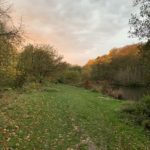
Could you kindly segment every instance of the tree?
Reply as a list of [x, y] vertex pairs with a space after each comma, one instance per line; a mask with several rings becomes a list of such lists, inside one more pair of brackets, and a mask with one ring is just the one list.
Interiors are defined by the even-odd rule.
[[53, 78], [51, 77], [56, 76], [57, 73], [60, 69], [61, 64], [62, 66], [62, 57], [57, 54], [53, 47], [47, 46], [48, 45], [38, 46], [29, 45], [25, 47], [23, 52], [20, 55], [18, 63], [18, 71], [26, 76], [31, 79], [32, 77], [34, 81], [35, 80], [36, 80], [41, 83], [45, 78]]
[[150, 37], [150, 0], [135, 0], [134, 3], [134, 7], [139, 7], [139, 13], [133, 14], [131, 15], [131, 19], [129, 21], [130, 27], [131, 25], [129, 33], [134, 37], [138, 37], [140, 39], [148, 39], [149, 41]]
[[21, 22], [20, 27], [16, 27], [13, 22], [12, 18], [9, 13], [10, 9], [11, 9], [11, 5], [9, 5], [8, 6], [7, 1], [4, 0], [0, 0], [0, 37], [4, 38], [8, 40], [13, 43], [15, 42], [16, 43], [21, 42], [23, 30], [22, 32], [22, 24]]
[[16, 71], [15, 66], [16, 68], [16, 63], [17, 51], [15, 47], [7, 40], [1, 37], [0, 38], [0, 83], [2, 86], [10, 84], [12, 84], [15, 78]]
[[80, 83], [81, 81], [81, 73], [82, 69], [81, 67], [77, 65], [74, 65], [68, 64], [67, 63], [63, 65], [63, 70], [62, 70], [60, 75], [59, 76], [58, 80], [56, 80], [60, 83], [72, 84], [76, 85]]
[[145, 83], [150, 83], [150, 70], [149, 72], [150, 66], [149, 58], [150, 54], [150, 0], [135, 0], [134, 2], [134, 6], [137, 7], [139, 7], [139, 13], [137, 14], [132, 14], [131, 18], [129, 22], [131, 26], [129, 33], [134, 37], [139, 37], [137, 38], [147, 40], [147, 42], [139, 46], [139, 54], [141, 58], [141, 63], [143, 75], [143, 78], [145, 78]]
[[142, 67], [142, 71], [144, 79], [145, 84], [149, 84], [150, 86], [150, 39], [149, 41], [145, 43], [140, 46], [140, 54], [139, 52], [140, 56], [140, 64]]
[[91, 80], [91, 78], [92, 66], [85, 66], [82, 68], [81, 77], [82, 75], [82, 80], [85, 81]]
[[7, 1], [3, 0], [0, 0], [0, 82], [2, 86], [6, 85], [7, 86], [11, 84], [15, 78], [16, 72], [16, 57], [17, 53], [16, 44], [20, 43], [22, 39], [21, 36], [22, 36], [21, 25], [20, 28], [16, 28], [13, 23], [12, 19], [9, 12], [11, 7], [12, 6], [8, 5]]

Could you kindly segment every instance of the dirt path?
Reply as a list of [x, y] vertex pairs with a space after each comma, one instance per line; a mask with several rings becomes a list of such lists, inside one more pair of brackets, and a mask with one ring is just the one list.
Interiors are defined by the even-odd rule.
[[70, 119], [73, 127], [73, 129], [75, 133], [80, 135], [80, 141], [77, 145], [76, 143], [76, 149], [74, 150], [81, 150], [81, 148], [84, 144], [85, 145], [89, 148], [86, 150], [98, 150], [97, 146], [96, 146], [90, 137], [84, 130], [85, 129], [83, 129], [78, 125], [77, 124], [76, 122], [75, 124], [75, 120], [73, 116], [74, 115], [70, 115]]

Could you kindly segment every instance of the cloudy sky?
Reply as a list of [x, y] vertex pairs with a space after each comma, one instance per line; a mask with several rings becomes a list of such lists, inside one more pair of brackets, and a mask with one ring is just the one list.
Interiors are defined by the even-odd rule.
[[14, 19], [19, 22], [21, 17], [22, 17], [24, 29], [29, 42], [49, 44], [57, 48], [58, 52], [64, 56], [64, 59], [73, 64], [78, 64], [82, 65], [86, 63], [89, 59], [108, 53], [109, 50], [115, 47], [118, 47], [137, 42], [136, 39], [132, 39], [128, 37], [128, 33], [129, 27], [128, 23], [132, 9], [132, 4], [133, 0], [10, 0], [13, 5]]

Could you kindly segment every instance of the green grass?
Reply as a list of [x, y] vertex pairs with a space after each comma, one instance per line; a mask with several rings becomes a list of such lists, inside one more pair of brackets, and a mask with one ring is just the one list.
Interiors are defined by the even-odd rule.
[[135, 126], [131, 124], [125, 124], [119, 117], [119, 113], [120, 109], [125, 102], [112, 99], [95, 92], [93, 92], [83, 89], [65, 85], [50, 85], [50, 86], [35, 90], [26, 91], [22, 93], [15, 91], [10, 91], [4, 94], [4, 95], [0, 100], [0, 149], [4, 150], [8, 148], [18, 150], [70, 150], [75, 149], [84, 150], [88, 149], [95, 150], [95, 149], [102, 150], [150, 150], [150, 140], [148, 136], [147, 137], [143, 129], [143, 128]]

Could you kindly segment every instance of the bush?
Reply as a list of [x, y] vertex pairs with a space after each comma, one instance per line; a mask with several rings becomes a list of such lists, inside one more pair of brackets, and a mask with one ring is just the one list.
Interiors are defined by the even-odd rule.
[[18, 74], [17, 76], [16, 74], [16, 78], [14, 82], [14, 86], [17, 88], [22, 88], [25, 82], [26, 82], [26, 78], [25, 74]]
[[40, 87], [41, 89], [41, 84], [37, 82], [32, 82], [28, 83], [26, 82], [21, 89], [21, 91], [29, 93], [35, 91], [39, 91]]
[[150, 130], [150, 96], [145, 96], [142, 100], [136, 103], [131, 103], [123, 107], [122, 112], [128, 115], [129, 118], [130, 116], [130, 120], [132, 118], [135, 123], [143, 126], [147, 129]]
[[67, 70], [61, 77], [58, 81], [59, 83], [72, 84], [74, 85], [80, 83], [81, 79], [80, 72], [75, 70]]

